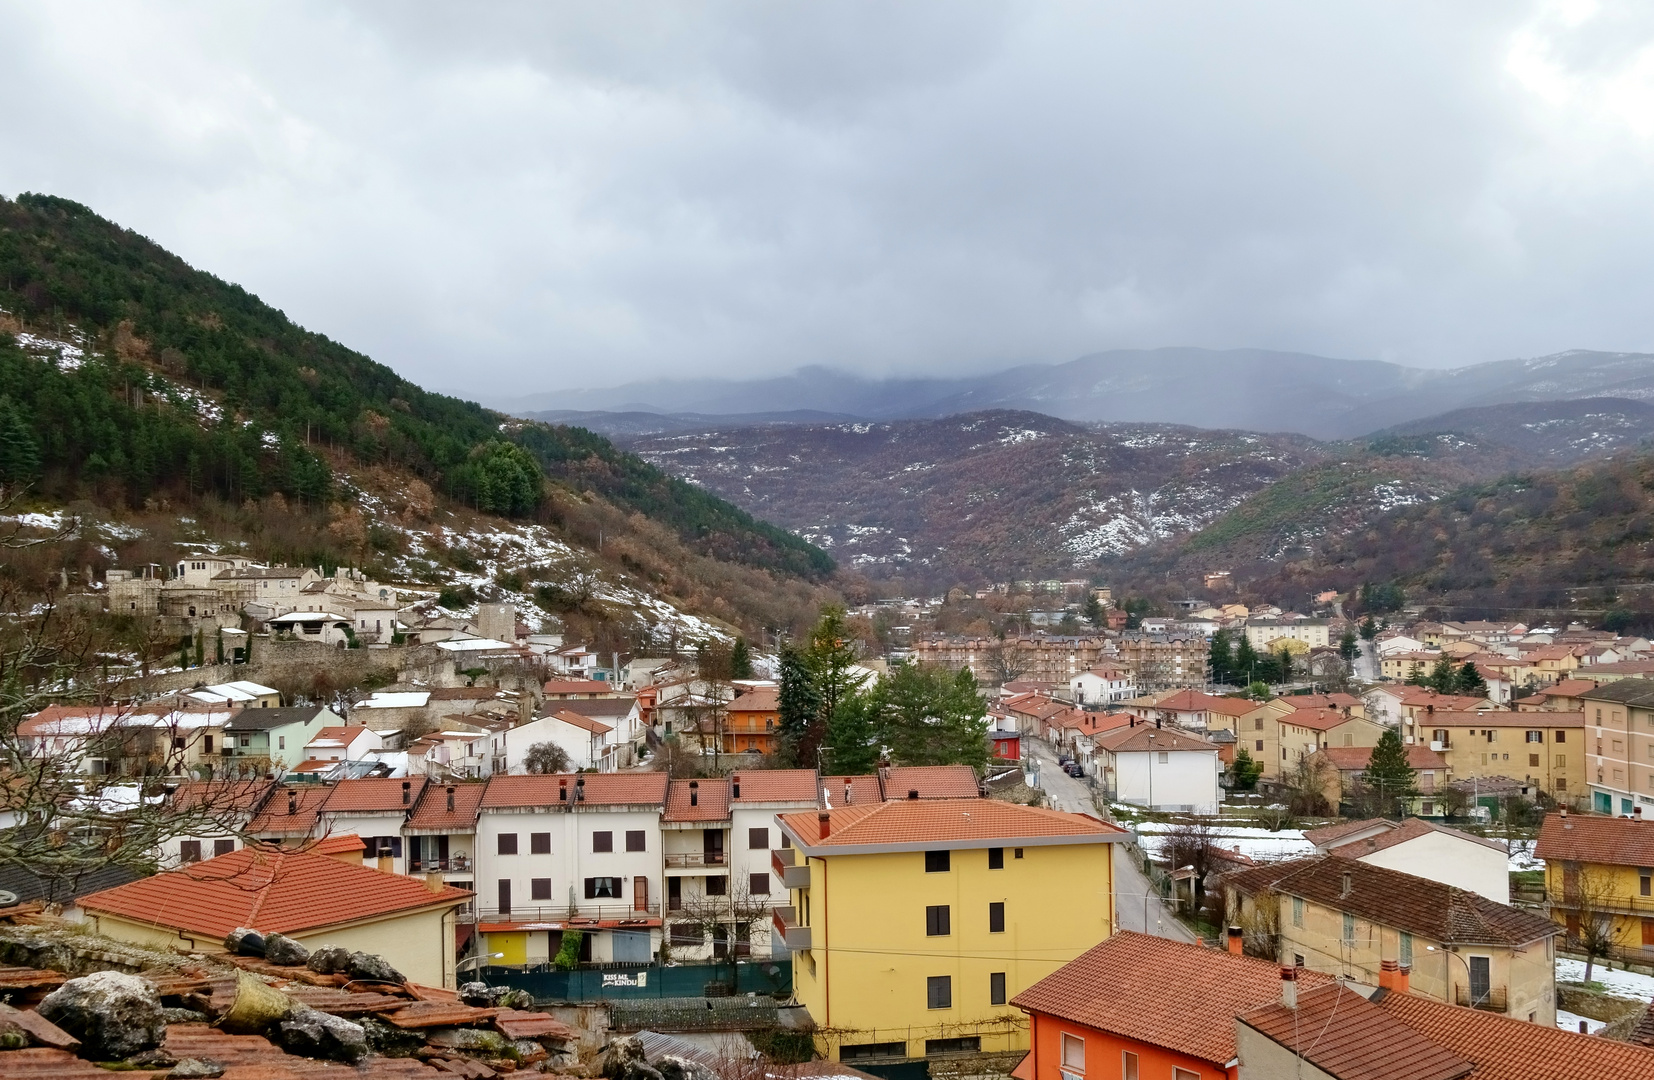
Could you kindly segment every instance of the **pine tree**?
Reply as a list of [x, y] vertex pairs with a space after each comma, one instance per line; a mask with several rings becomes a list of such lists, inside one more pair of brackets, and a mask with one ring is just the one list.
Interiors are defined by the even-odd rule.
[[1090, 595], [1087, 599], [1083, 608], [1083, 615], [1093, 628], [1101, 628], [1106, 620], [1106, 614], [1099, 599], [1094, 595]]
[[1379, 628], [1372, 615], [1368, 614], [1362, 623], [1360, 629], [1360, 636], [1364, 639], [1370, 642], [1376, 639], [1379, 632]]
[[1255, 676], [1255, 669], [1258, 665], [1258, 656], [1248, 637], [1243, 632], [1236, 644], [1232, 671], [1237, 680], [1243, 679], [1249, 682], [1258, 681]]
[[1486, 696], [1488, 692], [1488, 686], [1485, 679], [1479, 673], [1474, 664], [1467, 662], [1458, 671], [1455, 680], [1455, 691], [1462, 695], [1480, 697]]
[[1416, 771], [1408, 765], [1406, 750], [1396, 729], [1387, 728], [1381, 735], [1370, 756], [1368, 765], [1362, 776], [1362, 783], [1370, 788], [1382, 803], [1386, 814], [1401, 815], [1407, 802], [1415, 793]]
[[1214, 633], [1209, 646], [1209, 664], [1211, 680], [1216, 683], [1228, 683], [1233, 673], [1234, 661], [1232, 641], [1228, 628], [1220, 628]]
[[33, 432], [9, 395], [0, 396], [0, 483], [14, 484], [27, 482], [36, 478], [40, 471], [40, 448]]
[[1428, 679], [1428, 686], [1439, 693], [1446, 694], [1452, 694], [1457, 683], [1457, 676], [1454, 663], [1450, 656], [1443, 654], [1435, 664]]
[[253, 656], [253, 634], [249, 631], [246, 636], [245, 644], [243, 650], [242, 662], [245, 664], [251, 664]]
[[222, 628], [219, 628], [216, 634], [216, 650], [215, 663], [219, 665], [223, 664], [225, 660], [224, 643]]
[[1294, 673], [1294, 659], [1292, 653], [1283, 646], [1277, 653], [1278, 659], [1277, 663], [1279, 675], [1278, 681], [1283, 683], [1291, 681]]
[[780, 683], [778, 697], [779, 726], [785, 751], [795, 764], [805, 767], [814, 767], [815, 748], [820, 742], [811, 730], [820, 709], [820, 702], [807, 654], [795, 645], [787, 642], [780, 649]]
[[878, 695], [873, 693], [855, 693], [841, 700], [827, 724], [825, 739], [828, 760], [827, 768], [836, 774], [849, 775], [870, 773], [877, 767], [879, 753], [875, 722], [879, 707]]
[[197, 629], [194, 640], [195, 666], [205, 666], [206, 660], [204, 634], [202, 630]]
[[1411, 666], [1404, 684], [1420, 687], [1428, 687], [1429, 679], [1425, 673], [1420, 662], [1414, 661]]
[[1359, 654], [1359, 640], [1353, 629], [1346, 627], [1339, 643], [1339, 654], [1345, 662], [1353, 662]]
[[730, 665], [731, 679], [750, 679], [754, 676], [749, 646], [743, 637], [737, 637], [732, 649], [730, 657]]
[[1262, 765], [1253, 759], [1249, 751], [1244, 745], [1238, 749], [1231, 767], [1231, 778], [1235, 790], [1244, 791], [1253, 790], [1263, 771]]

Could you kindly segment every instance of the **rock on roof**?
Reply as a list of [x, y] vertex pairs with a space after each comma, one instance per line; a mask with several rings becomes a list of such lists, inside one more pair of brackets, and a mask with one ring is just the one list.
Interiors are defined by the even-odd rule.
[[[1011, 1005], [1194, 1057], [1214, 1064], [1219, 1069], [1235, 1057], [1235, 1015], [1279, 997], [1280, 975], [1277, 963], [1122, 930], [1013, 997]], [[1300, 993], [1331, 982], [1332, 977], [1305, 969], [1299, 972]]]
[[[982, 847], [999, 840], [1007, 846], [1017, 844], [1108, 843], [1128, 836], [1127, 831], [1087, 816], [981, 798], [962, 799], [905, 799], [831, 810], [778, 815], [777, 820], [801, 849], [812, 852], [840, 849], [914, 850]], [[828, 816], [828, 837], [820, 837], [820, 813]]]
[[1654, 821], [1589, 814], [1570, 814], [1550, 813], [1541, 824], [1534, 856], [1549, 861], [1569, 861], [1628, 866], [1654, 866]]
[[1336, 984], [1315, 986], [1298, 994], [1297, 1009], [1290, 1009], [1278, 1000], [1243, 1013], [1237, 1019], [1326, 1073], [1341, 1080], [1457, 1080], [1470, 1075], [1474, 1069], [1472, 1062], [1429, 1040], [1357, 992]]
[[106, 913], [145, 923], [220, 938], [239, 926], [256, 926], [259, 930], [293, 933], [436, 906], [454, 906], [472, 896], [468, 891], [445, 886], [439, 893], [428, 888], [424, 880], [351, 865], [315, 853], [283, 851], [262, 844], [82, 897], [81, 907], [95, 914]]
[[1519, 946], [1561, 933], [1561, 927], [1541, 915], [1494, 902], [1475, 893], [1399, 871], [1329, 854], [1276, 863], [1226, 875], [1222, 881], [1238, 892], [1254, 895], [1272, 891], [1300, 897], [1328, 908], [1446, 944], [1479, 944]]

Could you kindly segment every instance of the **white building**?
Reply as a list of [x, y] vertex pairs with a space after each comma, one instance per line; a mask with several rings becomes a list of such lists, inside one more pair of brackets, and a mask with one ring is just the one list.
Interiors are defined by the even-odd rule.
[[613, 773], [616, 769], [618, 759], [616, 733], [612, 725], [572, 710], [558, 708], [555, 712], [498, 733], [493, 739], [500, 750], [496, 763], [496, 771], [517, 775], [526, 774], [526, 755], [534, 745], [548, 742], [560, 747], [569, 755], [569, 769]]
[[1098, 736], [1094, 741], [1097, 747], [1097, 771], [1112, 800], [1156, 810], [1216, 814], [1220, 800], [1218, 747], [1207, 739], [1183, 730], [1136, 725]]
[[1500, 904], [1510, 904], [1508, 850], [1500, 843], [1418, 818], [1397, 821], [1378, 819], [1344, 823], [1306, 832], [1304, 837], [1313, 843], [1317, 854], [1332, 854], [1388, 868], [1474, 892]]
[[1329, 646], [1329, 624], [1327, 620], [1302, 618], [1294, 619], [1256, 618], [1247, 620], [1244, 629], [1247, 640], [1255, 650], [1268, 650], [1275, 641], [1286, 639], [1299, 641], [1311, 648]]
[[1069, 679], [1069, 689], [1075, 703], [1082, 706], [1115, 704], [1136, 696], [1135, 682], [1126, 669], [1110, 666], [1096, 666]]

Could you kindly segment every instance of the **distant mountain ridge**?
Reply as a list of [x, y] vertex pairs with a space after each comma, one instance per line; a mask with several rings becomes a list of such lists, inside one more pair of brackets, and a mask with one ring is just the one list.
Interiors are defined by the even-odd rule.
[[1456, 409], [1529, 401], [1602, 397], [1654, 402], [1654, 354], [1576, 350], [1543, 357], [1490, 362], [1445, 370], [1419, 369], [1382, 361], [1349, 360], [1258, 349], [1167, 348], [1101, 352], [1056, 365], [1030, 364], [984, 375], [953, 378], [872, 379], [815, 366], [768, 379], [680, 379], [541, 395], [495, 404], [518, 415], [542, 417], [547, 409], [584, 412], [593, 429], [621, 432], [597, 413], [630, 412], [713, 417], [811, 410], [870, 420], [923, 419], [994, 409], [1026, 410], [1070, 421], [1179, 424], [1205, 428], [1298, 433], [1321, 439], [1348, 439]]

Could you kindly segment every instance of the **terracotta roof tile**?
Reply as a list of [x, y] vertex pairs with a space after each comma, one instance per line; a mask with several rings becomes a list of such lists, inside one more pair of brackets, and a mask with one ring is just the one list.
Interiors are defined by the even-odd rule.
[[605, 734], [614, 730], [613, 726], [571, 710], [560, 708], [550, 715], [559, 721], [594, 734]]
[[560, 711], [573, 711], [589, 717], [623, 717], [630, 713], [636, 704], [636, 698], [628, 693], [607, 698], [561, 700], [556, 702], [556, 708]]
[[[778, 819], [801, 847], [910, 844], [968, 844], [998, 840], [1089, 837], [1105, 842], [1130, 834], [1124, 830], [1091, 817], [982, 798], [963, 799], [903, 799], [862, 806], [778, 815]], [[829, 813], [829, 838], [819, 839], [819, 813]]]
[[294, 835], [305, 836], [315, 829], [319, 809], [333, 790], [321, 785], [305, 784], [286, 786], [274, 792], [261, 811], [249, 824], [246, 831], [253, 836]]
[[[696, 781], [686, 780], [673, 780], [668, 787], [663, 820], [684, 822], [705, 821], [726, 821], [730, 819], [730, 785], [726, 779], [701, 779]], [[695, 783], [696, 805], [690, 805], [691, 785]]]
[[306, 746], [313, 746], [323, 743], [337, 743], [341, 745], [346, 745], [369, 730], [366, 725], [349, 725], [345, 726], [333, 726], [321, 728], [312, 736]]
[[1397, 825], [1393, 825], [1380, 835], [1328, 846], [1326, 852], [1349, 858], [1359, 858], [1430, 834], [1442, 834], [1482, 846], [1504, 855], [1509, 855], [1505, 846], [1495, 841], [1456, 829], [1417, 818], [1409, 818]]
[[168, 802], [171, 807], [182, 810], [206, 810], [213, 813], [226, 812], [244, 812], [257, 809], [275, 788], [275, 782], [267, 779], [245, 779], [190, 780], [180, 784], [173, 792]]
[[[836, 807], [876, 804], [882, 800], [879, 778], [875, 775], [857, 776], [828, 776], [821, 779], [822, 805]], [[850, 786], [850, 796], [846, 799], [845, 792], [847, 781]]]
[[1140, 725], [1118, 729], [1093, 739], [1097, 746], [1112, 753], [1136, 753], [1152, 751], [1215, 752], [1219, 747], [1199, 735], [1173, 728], [1158, 728]]
[[1550, 813], [1542, 823], [1535, 849], [1535, 856], [1549, 861], [1568, 861], [1629, 866], [1654, 866], [1654, 821], [1589, 814], [1569, 814], [1565, 819], [1560, 813]]
[[1548, 711], [1512, 712], [1501, 710], [1465, 711], [1437, 711], [1430, 714], [1420, 714], [1415, 718], [1422, 727], [1523, 728], [1584, 728], [1584, 712]]
[[1595, 679], [1583, 678], [1571, 678], [1561, 680], [1551, 686], [1540, 689], [1534, 696], [1547, 697], [1576, 697], [1588, 691], [1596, 689], [1598, 684]]
[[1281, 724], [1319, 731], [1326, 731], [1357, 718], [1345, 714], [1342, 709], [1330, 706], [1312, 709], [1299, 709], [1278, 718]]
[[319, 809], [324, 813], [345, 813], [407, 811], [417, 802], [427, 781], [424, 777], [409, 778], [374, 777], [342, 780], [332, 786], [332, 792]]
[[974, 770], [965, 765], [891, 767], [881, 771], [880, 778], [883, 796], [885, 800], [906, 799], [911, 791], [917, 791], [920, 799], [957, 798], [974, 798], [982, 793]]
[[[507, 776], [496, 775], [489, 780], [480, 805], [484, 808], [566, 805], [575, 798], [575, 792], [584, 787], [583, 805], [592, 806], [614, 805], [649, 805], [664, 806], [669, 778], [664, 772], [643, 773], [601, 773]], [[567, 801], [559, 797], [559, 789], [568, 791]]]
[[1452, 1006], [1414, 995], [1380, 992], [1372, 1002], [1435, 1043], [1476, 1062], [1475, 1080], [1624, 1080], [1654, 1076], [1654, 1050], [1531, 1023], [1475, 1009]]
[[813, 769], [763, 770], [743, 769], [731, 775], [732, 787], [738, 784], [739, 794], [732, 797], [735, 803], [816, 802], [819, 797], [818, 774]]
[[94, 913], [109, 913], [148, 924], [222, 937], [238, 926], [285, 933], [318, 928], [442, 904], [459, 904], [472, 894], [449, 886], [435, 893], [420, 879], [353, 866], [320, 854], [251, 847], [83, 897], [80, 906]]
[[[1280, 996], [1280, 974], [1275, 963], [1123, 930], [1027, 988], [1010, 1001], [1014, 1006], [1195, 1057], [1221, 1068], [1236, 1056], [1234, 1016]], [[1300, 992], [1331, 982], [1330, 976], [1307, 970], [1299, 972]], [[1159, 988], [1166, 992], [1147, 992], [1148, 987]]]
[[[474, 830], [479, 810], [486, 787], [484, 782], [446, 784], [428, 783], [405, 825], [411, 829], [461, 833]], [[449, 789], [453, 791], [452, 810], [449, 801]]]
[[779, 711], [778, 689], [759, 688], [740, 695], [728, 704], [726, 711], [731, 713], [740, 712], [757, 712], [764, 713]]
[[1242, 716], [1255, 710], [1260, 707], [1260, 703], [1252, 700], [1226, 697], [1216, 697], [1211, 699], [1208, 705], [1208, 711], [1227, 716]]
[[1299, 993], [1296, 1009], [1290, 1009], [1278, 1000], [1240, 1014], [1239, 1020], [1338, 1080], [1453, 1080], [1470, 1075], [1474, 1067], [1470, 1061], [1429, 1040], [1357, 992], [1337, 984], [1315, 986]]
[[[1252, 896], [1271, 891], [1301, 897], [1322, 906], [1441, 943], [1521, 945], [1555, 935], [1562, 928], [1541, 915], [1494, 902], [1482, 896], [1443, 883], [1331, 854], [1275, 863], [1226, 875], [1222, 879], [1229, 888]], [[1347, 875], [1350, 890], [1344, 890]]]

